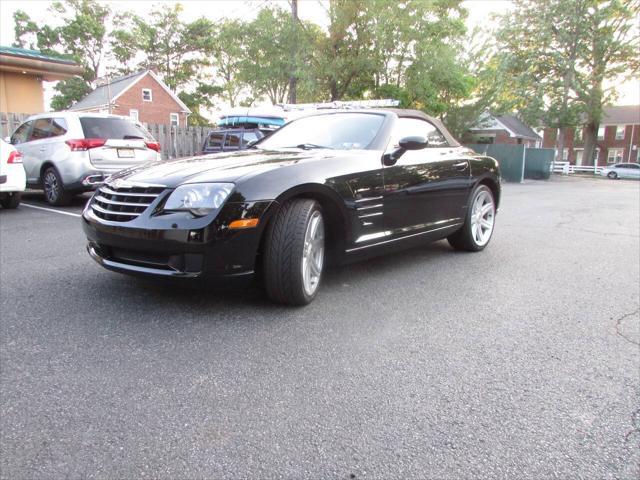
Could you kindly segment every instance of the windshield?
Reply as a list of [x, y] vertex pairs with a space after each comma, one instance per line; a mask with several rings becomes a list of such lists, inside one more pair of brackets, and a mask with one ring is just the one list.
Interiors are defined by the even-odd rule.
[[346, 150], [355, 149], [366, 149], [372, 142], [378, 133], [384, 120], [384, 115], [361, 113], [339, 113], [335, 114], [318, 115], [301, 118], [286, 125], [256, 146], [263, 149], [300, 148], [306, 149], [323, 148]]

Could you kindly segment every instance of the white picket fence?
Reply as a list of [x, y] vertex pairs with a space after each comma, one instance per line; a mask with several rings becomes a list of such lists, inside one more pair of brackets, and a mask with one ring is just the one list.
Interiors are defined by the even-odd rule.
[[568, 162], [556, 162], [551, 164], [551, 169], [552, 173], [557, 173], [567, 175], [578, 173], [579, 174], [588, 174], [599, 175], [604, 168], [605, 167], [599, 166], [581, 166], [573, 165]]

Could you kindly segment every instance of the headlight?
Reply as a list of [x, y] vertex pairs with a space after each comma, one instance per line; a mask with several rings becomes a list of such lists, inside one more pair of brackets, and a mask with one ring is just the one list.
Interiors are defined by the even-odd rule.
[[234, 184], [230, 183], [203, 183], [199, 184], [188, 184], [177, 187], [170, 195], [165, 204], [164, 211], [188, 211], [197, 216], [204, 216], [212, 211], [220, 208], [234, 188]]

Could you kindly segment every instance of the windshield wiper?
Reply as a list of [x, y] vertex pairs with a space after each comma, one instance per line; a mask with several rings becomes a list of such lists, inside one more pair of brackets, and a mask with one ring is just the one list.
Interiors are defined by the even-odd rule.
[[320, 145], [309, 143], [301, 143], [303, 144], [299, 144], [294, 147], [286, 147], [289, 148], [297, 148], [305, 150], [318, 149], [332, 149], [332, 147], [331, 147]]
[[123, 140], [132, 139], [139, 139], [143, 140], [145, 138], [141, 136], [129, 135], [124, 135], [123, 138]]

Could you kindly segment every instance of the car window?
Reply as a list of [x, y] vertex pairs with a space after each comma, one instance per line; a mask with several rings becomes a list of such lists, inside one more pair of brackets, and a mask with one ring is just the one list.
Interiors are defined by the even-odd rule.
[[225, 148], [236, 148], [236, 149], [240, 147], [240, 142], [241, 132], [229, 132], [226, 134], [225, 143]]
[[51, 119], [47, 118], [42, 118], [40, 119], [36, 119], [31, 130], [28, 141], [32, 141], [41, 139], [45, 139], [51, 136]]
[[640, 165], [636, 164], [629, 164], [629, 167], [627, 168], [636, 169], [640, 169]]
[[310, 148], [326, 148], [346, 150], [355, 149], [368, 149], [378, 134], [385, 118], [382, 114], [370, 113], [355, 113], [346, 112], [341, 113], [314, 115], [295, 120], [276, 131], [258, 144], [259, 148], [268, 149], [294, 148], [299, 145], [306, 145]]
[[112, 117], [81, 117], [80, 121], [85, 138], [116, 139], [133, 139], [154, 140], [147, 131], [139, 127], [128, 119]]
[[27, 121], [18, 127], [15, 131], [11, 137], [11, 144], [15, 145], [27, 142], [28, 138], [29, 131], [34, 121]]
[[243, 135], [242, 144], [243, 148], [245, 147], [252, 142], [256, 141], [260, 138], [256, 132], [252, 131], [245, 131]]
[[222, 145], [223, 140], [224, 136], [224, 133], [220, 132], [214, 132], [209, 135], [207, 143], [207, 148], [220, 148]]
[[389, 148], [398, 148], [400, 139], [410, 136], [419, 136], [427, 139], [429, 147], [445, 147], [450, 146], [442, 134], [434, 125], [427, 121], [414, 118], [398, 118], [389, 144]]
[[68, 129], [67, 123], [64, 118], [53, 118], [51, 124], [51, 136], [53, 137], [57, 136], [61, 136], [67, 133]]
[[628, 166], [624, 164], [623, 164], [616, 165], [616, 169], [617, 168], [625, 169], [629, 167]]

